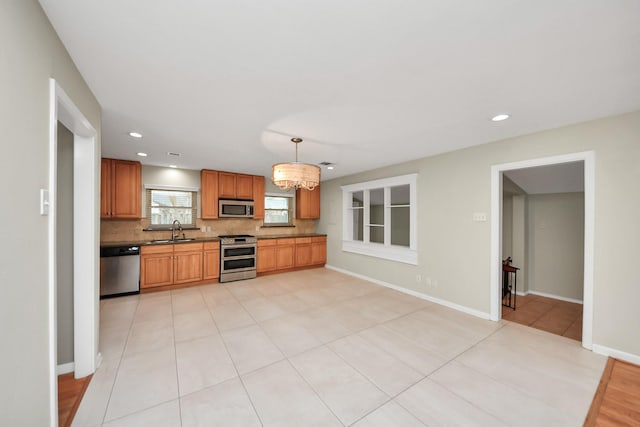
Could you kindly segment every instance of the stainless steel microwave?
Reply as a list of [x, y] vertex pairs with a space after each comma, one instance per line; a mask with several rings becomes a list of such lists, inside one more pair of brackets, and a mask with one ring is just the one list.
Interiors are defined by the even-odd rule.
[[222, 218], [228, 217], [243, 218], [253, 218], [254, 214], [254, 201], [236, 200], [224, 200], [220, 199], [219, 202], [219, 217]]

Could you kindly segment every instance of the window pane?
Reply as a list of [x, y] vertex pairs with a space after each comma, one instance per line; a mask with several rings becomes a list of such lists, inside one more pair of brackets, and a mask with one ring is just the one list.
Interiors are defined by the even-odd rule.
[[364, 213], [362, 209], [352, 209], [353, 219], [353, 241], [363, 241], [363, 213]]
[[173, 207], [192, 207], [192, 193], [190, 192], [164, 190], [151, 190], [151, 206], [153, 207], [157, 206], [166, 207], [170, 206]]
[[410, 207], [391, 207], [391, 244], [410, 247]]
[[363, 191], [360, 191], [352, 193], [352, 207], [363, 207], [363, 199], [364, 201]]
[[410, 185], [401, 185], [403, 186], [390, 187], [391, 197], [391, 205], [410, 205]]
[[267, 224], [289, 224], [289, 210], [265, 210], [265, 215], [264, 222]]
[[374, 189], [370, 191], [370, 219], [369, 217], [370, 224], [384, 225], [384, 189]]
[[384, 227], [382, 227], [370, 226], [370, 242], [375, 243], [384, 243]]
[[269, 224], [286, 225], [290, 224], [291, 218], [291, 197], [279, 196], [265, 196], [265, 211], [264, 224]]
[[176, 219], [184, 225], [193, 223], [192, 210], [191, 208], [182, 208], [160, 207], [151, 207], [151, 225], [172, 224]]
[[265, 199], [265, 209], [282, 209], [289, 210], [289, 197], [276, 197], [266, 196]]

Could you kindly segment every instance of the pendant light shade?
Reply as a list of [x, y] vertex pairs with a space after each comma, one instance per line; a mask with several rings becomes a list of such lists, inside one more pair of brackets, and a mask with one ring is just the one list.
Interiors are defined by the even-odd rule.
[[302, 142], [302, 138], [292, 138], [291, 141], [296, 145], [296, 161], [288, 163], [280, 163], [272, 165], [272, 182], [280, 188], [284, 190], [295, 189], [301, 188], [307, 190], [312, 190], [319, 185], [320, 179], [320, 168], [316, 165], [298, 162], [298, 144]]

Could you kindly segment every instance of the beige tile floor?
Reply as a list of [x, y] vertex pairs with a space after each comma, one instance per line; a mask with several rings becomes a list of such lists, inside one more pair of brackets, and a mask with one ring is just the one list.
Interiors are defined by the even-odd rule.
[[519, 425], [582, 425], [607, 359], [580, 348], [579, 342], [506, 321], [490, 322], [327, 269], [315, 269], [240, 281], [101, 301], [100, 350], [105, 359], [95, 374], [72, 425], [77, 426], [324, 426]]

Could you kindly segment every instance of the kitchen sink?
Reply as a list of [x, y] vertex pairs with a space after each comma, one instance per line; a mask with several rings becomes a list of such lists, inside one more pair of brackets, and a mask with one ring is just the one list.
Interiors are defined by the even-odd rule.
[[197, 239], [193, 238], [183, 238], [181, 239], [173, 239], [175, 240], [168, 239], [152, 240], [146, 243], [149, 244], [162, 244], [175, 243], [193, 241]]

